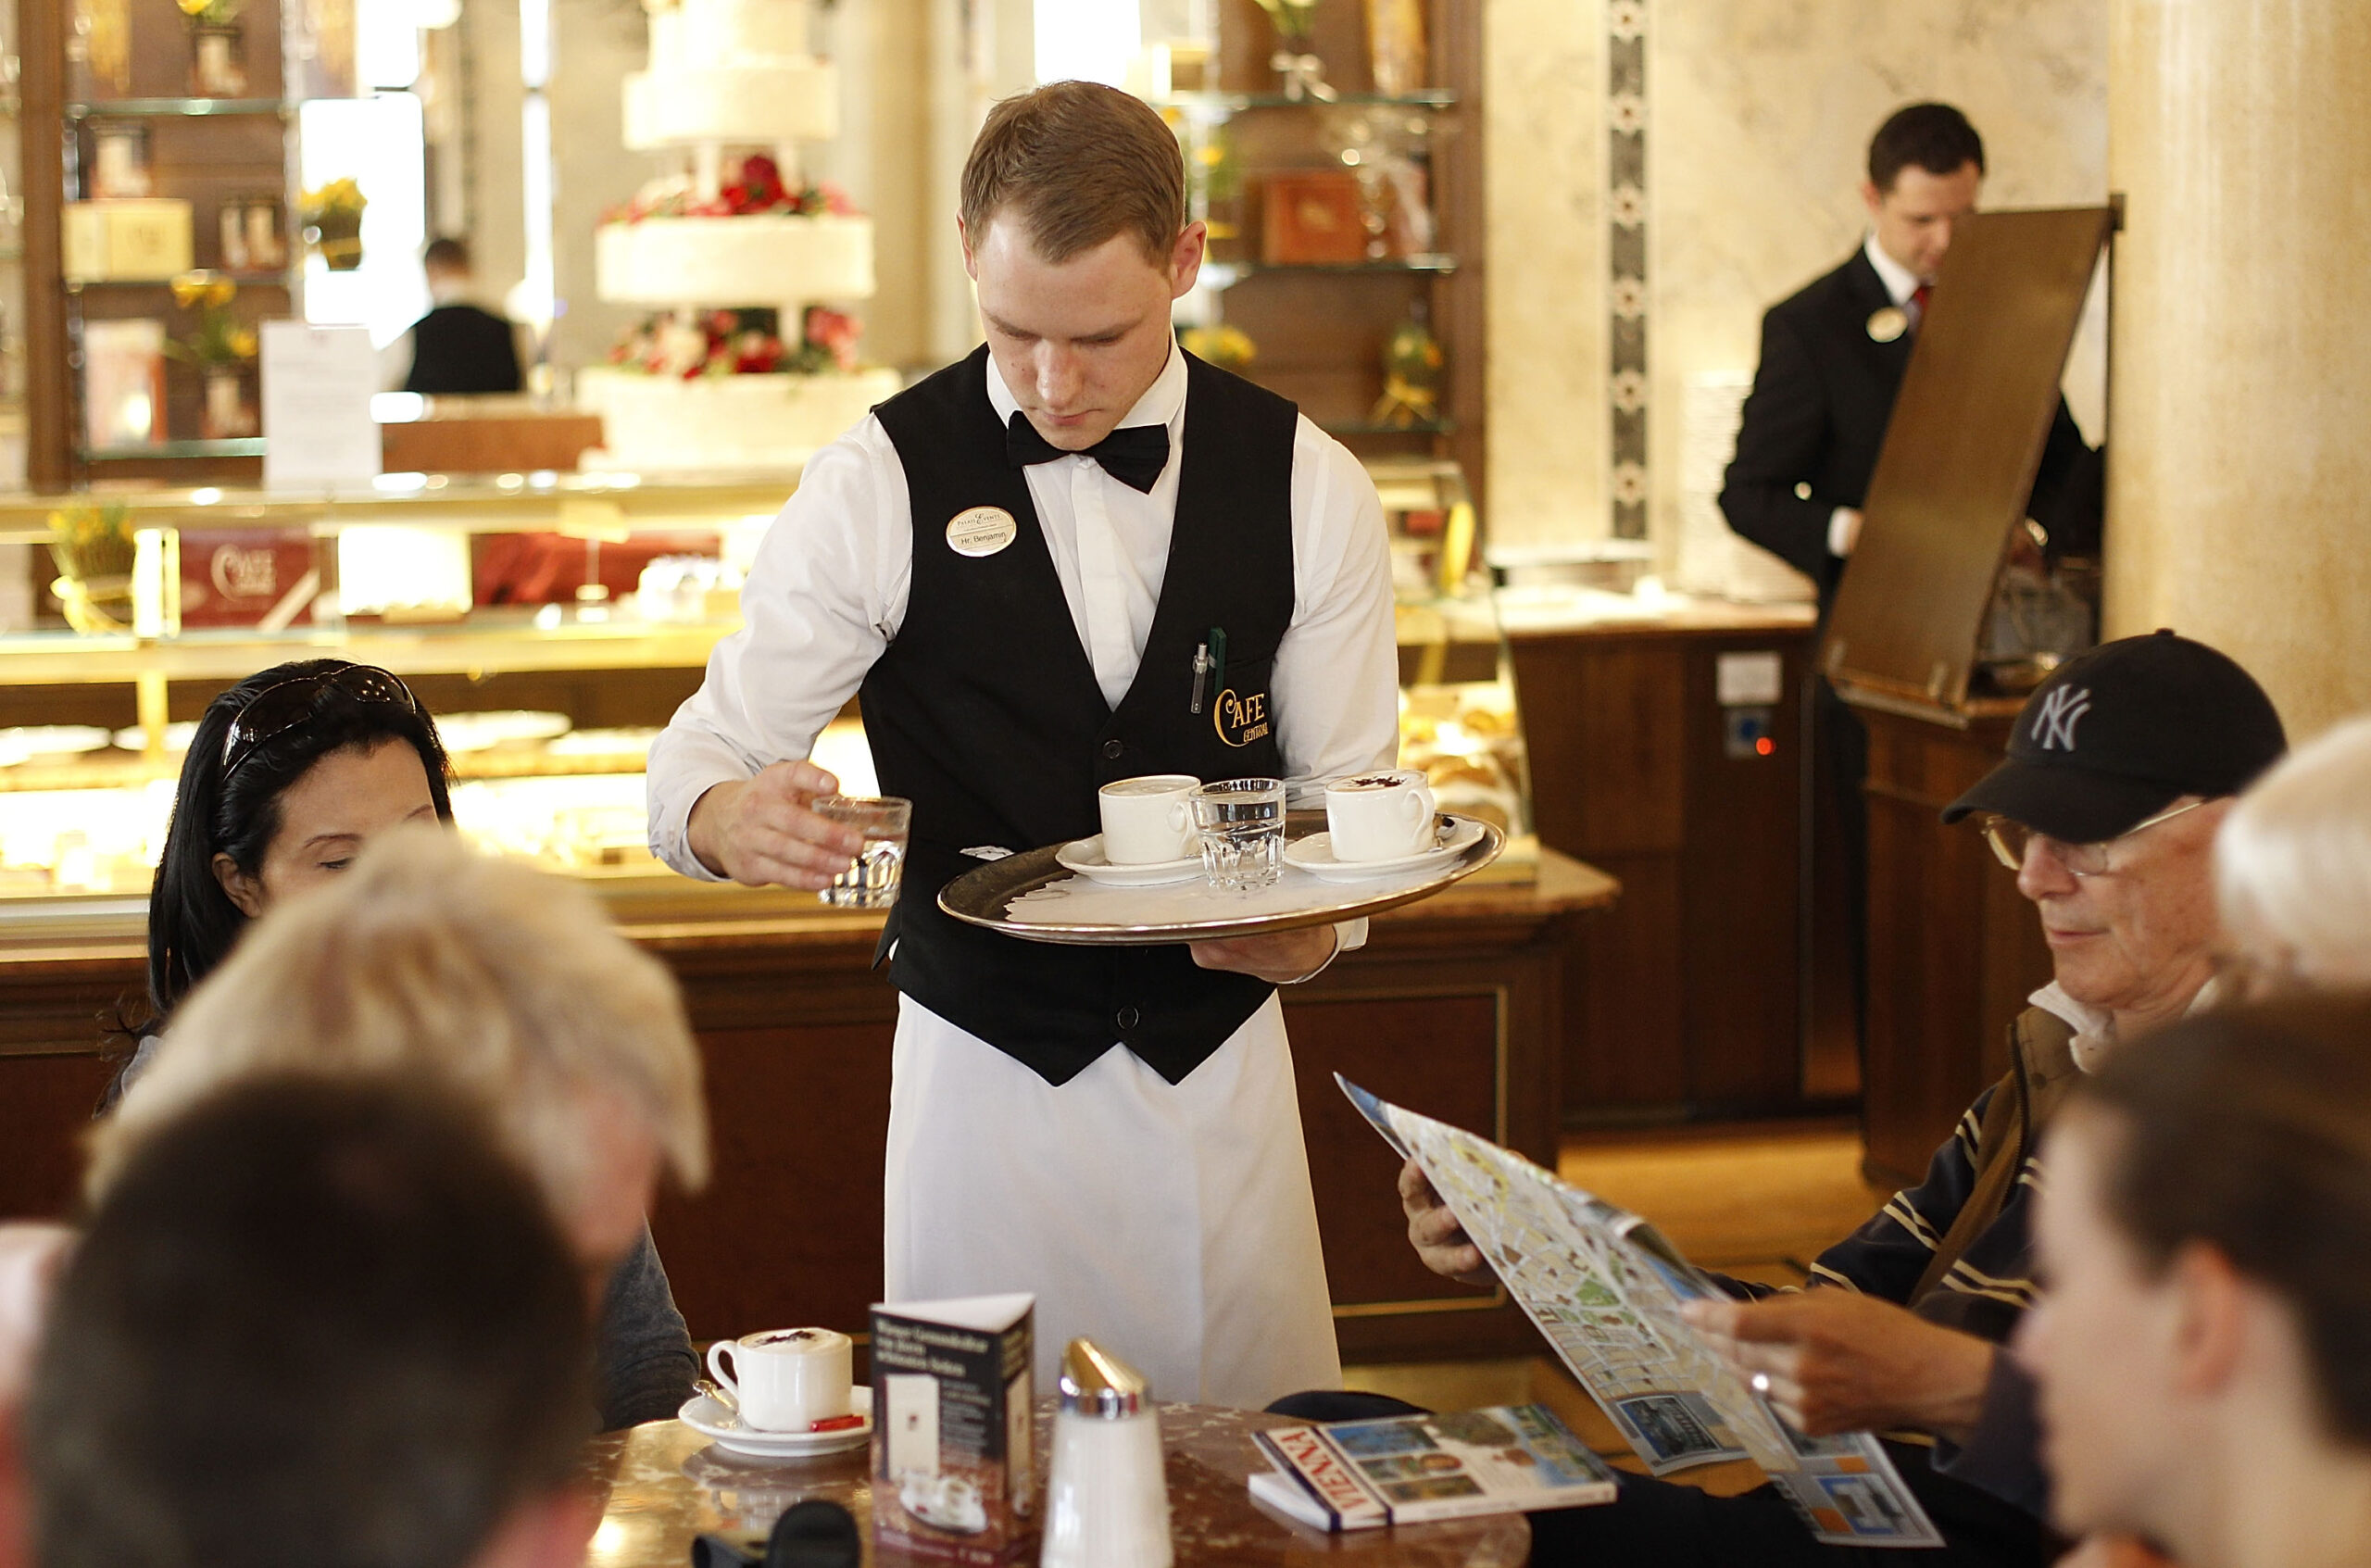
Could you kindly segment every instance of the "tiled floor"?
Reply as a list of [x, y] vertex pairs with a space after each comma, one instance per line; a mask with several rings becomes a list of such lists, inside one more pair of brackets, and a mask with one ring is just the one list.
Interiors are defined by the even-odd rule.
[[[1866, 1218], [1886, 1195], [1861, 1181], [1859, 1135], [1850, 1123], [1824, 1121], [1591, 1135], [1566, 1139], [1559, 1164], [1562, 1178], [1652, 1221], [1683, 1253], [1708, 1268], [1770, 1284], [1800, 1284], [1808, 1261]], [[1586, 1396], [1544, 1347], [1537, 1358], [1346, 1368], [1346, 1386], [1394, 1395], [1428, 1408], [1449, 1410], [1537, 1400], [1556, 1410], [1586, 1437], [1612, 1434]]]

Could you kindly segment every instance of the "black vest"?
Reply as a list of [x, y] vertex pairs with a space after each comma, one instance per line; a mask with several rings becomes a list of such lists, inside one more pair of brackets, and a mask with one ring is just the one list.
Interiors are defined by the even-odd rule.
[[[1006, 457], [1006, 432], [986, 395], [985, 346], [875, 409], [903, 464], [911, 496], [913, 562], [910, 600], [899, 633], [863, 683], [860, 708], [883, 790], [914, 801], [910, 856], [884, 946], [897, 943], [891, 978], [905, 995], [1060, 1085], [1122, 1043], [1172, 1083], [1181, 1082], [1266, 1000], [1273, 987], [1248, 976], [1197, 968], [1186, 947], [1062, 947], [1010, 938], [952, 920], [935, 906], [939, 888], [980, 861], [960, 852], [983, 846], [1022, 851], [1097, 834], [1098, 786], [1117, 779], [1173, 771], [1210, 780], [1283, 773], [1269, 703], [1270, 672], [1294, 606], [1290, 493], [1297, 410], [1292, 404], [1190, 357], [1180, 483], [1162, 589], [1135, 681], [1115, 712], [1106, 704], [1068, 607], [1023, 477]], [[983, 506], [1010, 513], [1018, 536], [997, 553], [971, 558], [950, 547], [949, 521]], [[1225, 684], [1192, 713], [1194, 653], [1214, 626], [1227, 633]]]
[[512, 323], [471, 305], [448, 305], [436, 307], [413, 325], [414, 359], [404, 391], [433, 395], [517, 393], [522, 385]]

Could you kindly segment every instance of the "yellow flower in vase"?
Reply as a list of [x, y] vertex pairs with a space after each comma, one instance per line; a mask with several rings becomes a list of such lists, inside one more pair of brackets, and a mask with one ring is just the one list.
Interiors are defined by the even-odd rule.
[[1288, 44], [1305, 43], [1313, 31], [1313, 16], [1319, 0], [1258, 0], [1281, 40]]

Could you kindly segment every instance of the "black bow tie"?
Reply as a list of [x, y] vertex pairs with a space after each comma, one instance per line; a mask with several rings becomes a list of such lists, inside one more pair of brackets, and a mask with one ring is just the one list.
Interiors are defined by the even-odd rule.
[[1008, 456], [1012, 467], [1022, 468], [1075, 455], [1089, 458], [1102, 465], [1110, 475], [1140, 492], [1148, 494], [1167, 464], [1170, 447], [1169, 433], [1165, 423], [1116, 429], [1099, 442], [1080, 451], [1069, 451], [1052, 445], [1022, 413], [1016, 410], [1008, 423]]

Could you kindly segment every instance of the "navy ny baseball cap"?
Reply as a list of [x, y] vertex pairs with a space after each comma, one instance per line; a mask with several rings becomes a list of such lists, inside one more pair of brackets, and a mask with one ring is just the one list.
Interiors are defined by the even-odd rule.
[[2285, 730], [2268, 696], [2239, 665], [2213, 647], [2164, 631], [2101, 645], [2067, 663], [2034, 692], [2016, 719], [2002, 762], [1944, 810], [1947, 824], [1977, 811], [1999, 814], [2066, 843], [2094, 843], [2116, 837], [2187, 794], [2213, 797], [2237, 794], [2286, 752]]

